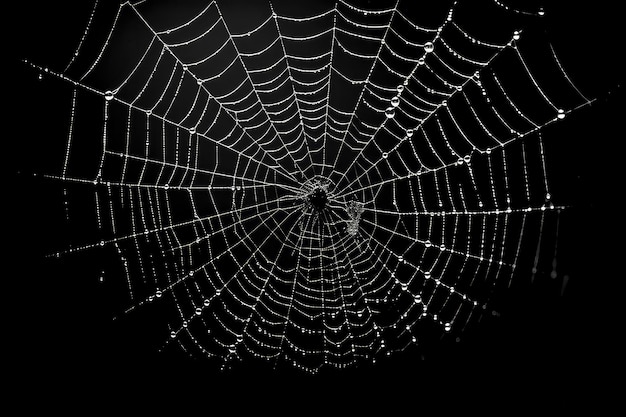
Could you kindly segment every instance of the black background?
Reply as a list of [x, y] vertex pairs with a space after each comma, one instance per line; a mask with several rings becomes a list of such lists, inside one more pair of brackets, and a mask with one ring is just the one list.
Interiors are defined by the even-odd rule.
[[[3, 37], [12, 54], [3, 63], [8, 119], [4, 121], [3, 167], [8, 169], [3, 200], [5, 206], [3, 289], [6, 322], [3, 343], [8, 349], [4, 375], [17, 395], [30, 400], [25, 406], [49, 406], [53, 404], [117, 404], [121, 397], [140, 397], [147, 390], [153, 404], [182, 393], [186, 402], [202, 404], [208, 413], [216, 406], [233, 411], [277, 406], [276, 413], [298, 413], [296, 406], [338, 411], [333, 401], [350, 410], [369, 410], [373, 407], [416, 414], [426, 409], [443, 411], [446, 407], [494, 409], [507, 414], [520, 408], [530, 411], [587, 407], [595, 411], [619, 402], [618, 382], [621, 376], [623, 356], [620, 285], [623, 278], [622, 150], [623, 80], [621, 25], [617, 11], [607, 0], [583, 4], [560, 1], [545, 4], [545, 31], [575, 83], [598, 101], [547, 132], [551, 149], [559, 149], [549, 162], [553, 176], [565, 171], [573, 206], [562, 215], [558, 278], [539, 276], [534, 283], [520, 281], [504, 296], [499, 317], [487, 317], [460, 341], [425, 346], [423, 352], [407, 351], [377, 365], [342, 371], [328, 371], [314, 377], [287, 371], [276, 373], [245, 367], [223, 374], [202, 359], [169, 359], [155, 352], [155, 345], [135, 324], [112, 323], [106, 293], [99, 290], [97, 276], [85, 274], [82, 268], [43, 260], [43, 249], [55, 236], [45, 235], [60, 227], [40, 224], [63, 214], [49, 203], [55, 199], [44, 182], [30, 176], [27, 155], [41, 138], [29, 138], [29, 124], [40, 123], [28, 96], [36, 86], [36, 74], [18, 60], [25, 57], [62, 69], [82, 32], [91, 7], [32, 2], [18, 6], [5, 15], [5, 21], [16, 22]], [[563, 294], [563, 275], [569, 275]]]

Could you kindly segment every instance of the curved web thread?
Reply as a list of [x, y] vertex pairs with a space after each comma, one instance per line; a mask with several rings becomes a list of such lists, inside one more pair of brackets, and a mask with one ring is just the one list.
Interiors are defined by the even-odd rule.
[[[212, 2], [181, 23], [161, 27], [149, 18], [148, 1], [121, 4], [100, 51], [77, 77], [89, 33], [89, 26], [64, 73], [31, 66], [68, 84], [72, 90], [69, 131], [61, 173], [45, 175], [64, 184], [64, 194], [92, 192], [98, 238], [54, 253], [58, 257], [111, 249], [118, 255], [130, 298], [126, 314], [155, 303], [171, 312], [168, 345], [222, 360], [224, 366], [247, 355], [278, 363], [282, 360], [312, 373], [324, 366], [345, 367], [404, 350], [417, 343], [419, 333], [433, 326], [445, 333], [460, 333], [484, 308], [499, 282], [509, 283], [520, 264], [531, 265], [536, 273], [545, 218], [562, 209], [551, 201], [541, 131], [579, 107], [592, 103], [575, 88], [550, 48], [546, 81], [538, 76], [523, 47], [521, 29], [493, 36], [495, 40], [480, 40], [464, 27], [462, 2], [452, 2], [434, 26], [413, 22], [410, 10], [397, 0], [386, 9], [367, 10], [342, 0], [329, 10], [300, 17], [285, 16], [269, 6], [267, 16], [249, 31], [233, 33], [217, 2]], [[113, 50], [126, 33], [118, 27], [121, 20], [135, 30], [135, 50], [114, 75], [98, 73], [105, 62], [118, 62]], [[76, 142], [100, 137], [92, 164], [77, 163]], [[547, 84], [560, 82], [569, 106]], [[102, 114], [97, 123], [80, 123], [85, 114]], [[72, 209], [66, 204], [66, 216], [70, 221]]]

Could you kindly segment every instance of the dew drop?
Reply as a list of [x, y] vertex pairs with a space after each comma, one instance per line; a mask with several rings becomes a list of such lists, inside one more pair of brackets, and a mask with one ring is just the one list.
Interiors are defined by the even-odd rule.
[[520, 39], [520, 35], [519, 31], [515, 31], [513, 35], [513, 39], [516, 40], [516, 41]]
[[195, 311], [196, 315], [201, 315], [202, 313], [202, 308], [198, 307]]
[[427, 279], [431, 278], [431, 272], [429, 271], [425, 271], [424, 274], [425, 278], [427, 278]]
[[410, 138], [411, 137], [412, 137], [414, 133], [413, 129], [407, 129], [406, 132], [406, 136]]
[[161, 290], [157, 290], [155, 294], [157, 298], [163, 297], [162, 296], [162, 292]]
[[172, 339], [176, 338], [177, 335], [175, 331], [171, 331], [170, 336]]
[[407, 79], [406, 78], [403, 82], [403, 86], [405, 87], [408, 86], [409, 80]]
[[394, 96], [391, 100], [391, 105], [394, 107], [398, 107], [400, 103], [400, 98], [398, 96]]
[[189, 133], [193, 135], [194, 134], [196, 133], [196, 129], [197, 128], [194, 127], [190, 128]]
[[389, 107], [385, 110], [385, 114], [388, 119], [390, 119], [394, 117], [395, 115], [395, 111], [394, 107]]
[[425, 242], [425, 246], [427, 247], [431, 247], [432, 243], [428, 240]]
[[209, 299], [205, 299], [203, 303], [204, 306], [207, 307], [210, 305], [210, 301]]
[[38, 80], [42, 80], [43, 78], [43, 74], [39, 73], [41, 74], [38, 74]]
[[396, 87], [396, 91], [399, 93], [402, 93], [404, 90], [404, 85], [401, 84]]
[[165, 184], [164, 187], [165, 190], [168, 190], [169, 188], [169, 184]]
[[543, 7], [541, 7], [538, 12], [539, 17], [540, 16], [544, 16], [545, 15], [545, 11], [544, 11]]
[[465, 155], [463, 158], [464, 162], [469, 163], [471, 159], [471, 156], [469, 155]]
[[434, 51], [434, 44], [431, 42], [426, 42], [424, 45], [424, 49], [426, 53], [430, 53]]
[[565, 118], [565, 111], [563, 109], [559, 109], [558, 111], [557, 118], [562, 120], [563, 119]]
[[451, 331], [451, 323], [445, 323], [444, 328], [445, 331], [447, 332]]
[[183, 64], [182, 68], [183, 68], [184, 71], [187, 71], [188, 70], [188, 66], [187, 64]]
[[418, 60], [418, 65], [424, 65], [425, 61], [425, 58], [424, 57], [420, 57]]
[[105, 100], [110, 101], [114, 98], [114, 94], [111, 90], [105, 92]]

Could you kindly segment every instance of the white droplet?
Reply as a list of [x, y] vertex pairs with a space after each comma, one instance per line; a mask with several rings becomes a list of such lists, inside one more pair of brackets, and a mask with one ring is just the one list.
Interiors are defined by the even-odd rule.
[[202, 313], [202, 308], [198, 307], [195, 311], [196, 315], [201, 315]]
[[431, 272], [429, 271], [425, 271], [424, 274], [425, 278], [429, 279], [431, 276]]
[[169, 188], [169, 184], [165, 184], [164, 187], [165, 190], [168, 190]]
[[400, 84], [402, 85], [398, 85], [396, 88], [396, 89], [398, 93], [402, 93], [404, 89], [404, 85]]
[[544, 11], [543, 7], [541, 7], [538, 12], [539, 17], [540, 16], [544, 16], [545, 15], [545, 11]]
[[451, 331], [451, 323], [445, 323], [444, 328], [445, 331], [447, 332]]
[[520, 39], [520, 35], [519, 31], [515, 31], [513, 35], [513, 39], [516, 40], [516, 41]]
[[431, 247], [432, 243], [428, 240], [426, 241], [425, 242], [425, 246], [427, 247]]
[[426, 53], [430, 53], [434, 51], [434, 44], [431, 42], [426, 42], [424, 45], [424, 49]]
[[460, 156], [457, 160], [457, 164], [460, 165], [462, 165], [464, 161], [462, 157], [461, 159]]
[[184, 71], [187, 71], [188, 70], [188, 66], [187, 64], [183, 64], [182, 68], [183, 68]]
[[114, 98], [114, 94], [111, 90], [105, 92], [105, 100], [110, 101]]
[[409, 82], [408, 78], [407, 80], [406, 78], [403, 82], [403, 86], [405, 87], [408, 86]]
[[545, 198], [547, 199], [545, 200], [550, 200], [551, 198], [551, 194], [549, 193], [547, 193]]
[[467, 163], [469, 163], [471, 159], [471, 156], [469, 155], [465, 155], [463, 158], [463, 160]]
[[414, 133], [413, 129], [407, 129], [406, 132], [406, 136], [410, 138], [411, 137], [412, 137]]
[[425, 58], [424, 57], [420, 57], [418, 60], [418, 65], [424, 65], [425, 61]]
[[398, 107], [400, 103], [400, 98], [398, 96], [394, 96], [391, 100], [391, 105], [394, 107]]
[[162, 292], [161, 290], [157, 290], [155, 295], [156, 295], [157, 298], [160, 298], [162, 296]]
[[390, 119], [394, 117], [395, 115], [395, 111], [394, 107], [389, 107], [385, 110], [385, 114], [388, 119]]
[[205, 299], [203, 303], [205, 307], [208, 307], [210, 305], [210, 301], [209, 299]]
[[559, 109], [558, 111], [557, 118], [562, 120], [563, 119], [565, 118], [565, 111], [563, 109]]
[[192, 133], [192, 135], [196, 133], [196, 129], [197, 128], [193, 127], [192, 128], [191, 127], [189, 131], [191, 135]]
[[175, 331], [171, 331], [170, 336], [172, 338], [176, 338], [176, 334], [177, 335]]
[[150, 116], [152, 114], [152, 110], [151, 109], [147, 109], [146, 111], [146, 115]]

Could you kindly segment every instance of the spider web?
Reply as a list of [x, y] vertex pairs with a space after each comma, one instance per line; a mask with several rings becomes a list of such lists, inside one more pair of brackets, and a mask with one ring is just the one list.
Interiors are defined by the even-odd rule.
[[[41, 78], [59, 80], [70, 89], [67, 133], [61, 166], [43, 176], [62, 183], [67, 221], [84, 223], [85, 229], [50, 257], [71, 257], [90, 252], [115, 253], [119, 262], [105, 266], [107, 274], [124, 279], [128, 295], [126, 315], [155, 304], [165, 311], [164, 346], [175, 346], [190, 354], [218, 358], [224, 366], [248, 356], [286, 363], [315, 374], [323, 365], [342, 368], [409, 349], [430, 333], [459, 334], [483, 313], [498, 286], [507, 287], [517, 272], [526, 276], [538, 273], [545, 220], [556, 221], [562, 206], [552, 202], [541, 130], [591, 102], [573, 85], [550, 46], [526, 40], [527, 34], [511, 17], [541, 18], [542, 12], [515, 11], [497, 1], [481, 5], [504, 19], [488, 31], [472, 23], [477, 16], [464, 2], [451, 2], [423, 17], [418, 6], [396, 1], [376, 10], [343, 0], [304, 14], [290, 14], [268, 4], [245, 30], [232, 29], [242, 24], [224, 16], [218, 1], [175, 13], [157, 1], [123, 2], [112, 14], [97, 2], [71, 62], [60, 72], [29, 62]], [[93, 32], [99, 13], [109, 16], [108, 30], [98, 38]], [[75, 213], [93, 207], [89, 220]]]

